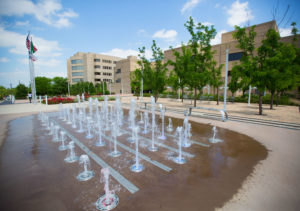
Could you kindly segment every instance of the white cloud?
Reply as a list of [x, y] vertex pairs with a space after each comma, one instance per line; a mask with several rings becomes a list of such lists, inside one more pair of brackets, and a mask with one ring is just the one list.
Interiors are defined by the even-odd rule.
[[209, 22], [203, 22], [202, 24], [206, 26], [212, 26], [213, 24]]
[[289, 28], [280, 28], [279, 31], [281, 37], [289, 36], [292, 35], [291, 30], [293, 29]]
[[174, 30], [168, 30], [162, 29], [154, 33], [152, 37], [154, 38], [158, 38], [165, 39], [167, 41], [175, 41], [177, 34], [178, 33]]
[[142, 29], [138, 30], [137, 34], [140, 36], [146, 36], [147, 34], [146, 30]]
[[[28, 54], [25, 42], [27, 34], [20, 34], [15, 32], [9, 31], [1, 27], [0, 28], [0, 47], [4, 48], [8, 48], [9, 52], [14, 54], [21, 55], [23, 59], [16, 59], [15, 62], [19, 68], [14, 70], [8, 69], [6, 73], [4, 68], [1, 68], [0, 73], [0, 84], [6, 84], [11, 81], [15, 86], [19, 80], [27, 85], [29, 80]], [[34, 62], [35, 68], [36, 76], [44, 76], [48, 77], [61, 76], [66, 77], [66, 67], [65, 60], [60, 57], [62, 54], [61, 49], [57, 41], [50, 41], [40, 37], [33, 36], [33, 41], [38, 50], [35, 54], [38, 60]]]
[[29, 21], [23, 21], [25, 22], [21, 21], [18, 21], [14, 24], [17, 26], [28, 26], [29, 25]]
[[227, 12], [229, 16], [227, 20], [227, 23], [231, 26], [240, 25], [247, 22], [248, 21], [252, 20], [254, 17], [251, 13], [251, 11], [248, 5], [248, 2], [240, 3], [239, 0], [236, 0], [227, 11]]
[[[123, 58], [127, 58], [127, 56], [138, 56], [139, 52], [137, 50], [131, 49], [125, 49], [115, 48], [107, 52], [102, 52], [101, 54], [109, 55]], [[150, 50], [146, 50], [145, 55], [147, 59], [151, 58], [152, 54]]]
[[6, 57], [1, 57], [0, 60], [1, 63], [5, 63], [11, 61]]
[[211, 41], [211, 45], [216, 45], [221, 43], [221, 36], [222, 34], [228, 32], [226, 30], [222, 30], [218, 32], [217, 33], [214, 39], [212, 40]]
[[[16, 54], [23, 55], [27, 55], [27, 51], [25, 43], [26, 37], [27, 35], [9, 31], [1, 27], [0, 28], [0, 47], [7, 47], [9, 48], [9, 52]], [[61, 55], [61, 50], [59, 46], [57, 41], [49, 41], [42, 38], [33, 36], [33, 42], [36, 47], [37, 47], [38, 51], [36, 52], [36, 56], [39, 57], [45, 57], [49, 58], [59, 56]]]
[[35, 16], [35, 18], [44, 23], [58, 28], [71, 26], [69, 19], [72, 18], [78, 17], [78, 14], [71, 9], [64, 10], [62, 5], [61, 5], [60, 1], [56, 0], [41, 0], [36, 3], [30, 0], [2, 0], [0, 10], [0, 16], [18, 16], [31, 15]]
[[190, 0], [186, 2], [181, 9], [182, 10], [180, 10], [182, 14], [186, 12], [187, 11], [191, 10], [198, 5], [199, 2], [200, 4], [201, 0]]

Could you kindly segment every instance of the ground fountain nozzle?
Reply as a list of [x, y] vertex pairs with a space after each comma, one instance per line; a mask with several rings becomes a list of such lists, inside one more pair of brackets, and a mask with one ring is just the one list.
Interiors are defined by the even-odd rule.
[[79, 174], [77, 177], [78, 180], [81, 181], [86, 181], [90, 179], [95, 175], [94, 171], [90, 170], [89, 171], [90, 165], [90, 161], [88, 155], [84, 154], [80, 156], [79, 160], [79, 164], [83, 165], [84, 170], [80, 173]]

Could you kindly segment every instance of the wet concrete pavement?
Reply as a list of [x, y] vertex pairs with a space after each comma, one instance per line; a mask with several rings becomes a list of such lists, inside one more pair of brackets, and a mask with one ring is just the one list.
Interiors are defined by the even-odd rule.
[[[146, 168], [142, 173], [133, 173], [128, 169], [134, 162], [134, 155], [120, 148], [119, 149], [123, 154], [118, 158], [112, 158], [108, 156], [110, 145], [100, 148], [93, 146], [95, 140], [85, 140], [85, 135], [74, 132], [70, 126], [55, 118], [59, 123], [90, 149], [140, 189], [137, 193], [131, 194], [111, 177], [111, 183], [120, 199], [120, 203], [115, 210], [212, 210], [221, 206], [233, 196], [241, 186], [242, 182], [250, 175], [255, 165], [267, 157], [267, 150], [259, 143], [247, 136], [229, 130], [218, 128], [218, 137], [225, 142], [208, 147], [193, 145], [189, 148], [182, 149], [196, 156], [192, 158], [187, 158], [187, 163], [183, 165], [176, 164], [170, 159], [177, 154], [160, 147], [158, 152], [152, 153], [146, 149], [147, 143], [141, 142], [140, 152], [172, 168], [172, 172], [167, 172], [143, 160], [140, 161]], [[76, 177], [80, 170], [78, 163], [68, 164], [64, 162], [67, 152], [57, 150], [59, 143], [52, 142], [52, 136], [44, 135], [49, 132], [41, 128], [41, 123], [37, 120], [37, 116], [30, 116], [17, 119], [10, 122], [7, 139], [0, 150], [0, 188], [2, 195], [0, 201], [0, 210], [95, 210], [95, 203], [99, 196], [104, 194], [104, 184], [100, 182], [100, 166], [91, 160], [91, 165], [96, 174], [92, 180], [85, 182], [77, 182]], [[207, 144], [211, 134], [211, 126], [192, 122], [192, 139]], [[125, 134], [117, 139], [122, 143], [134, 149], [134, 145], [125, 140], [130, 136]], [[176, 144], [170, 136], [163, 143], [176, 148]], [[182, 125], [182, 120], [173, 119], [174, 128], [178, 125]], [[77, 156], [84, 153], [76, 146]], [[150, 134], [146, 137], [151, 138]]]

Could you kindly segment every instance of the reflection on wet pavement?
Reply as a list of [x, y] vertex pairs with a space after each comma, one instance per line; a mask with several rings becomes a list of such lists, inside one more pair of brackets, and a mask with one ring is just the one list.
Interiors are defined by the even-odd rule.
[[[174, 153], [159, 147], [159, 151], [154, 153], [147, 150], [147, 143], [141, 142], [140, 152], [172, 168], [172, 172], [167, 172], [141, 159], [145, 169], [142, 173], [132, 173], [129, 168], [134, 161], [134, 155], [119, 149], [124, 154], [119, 158], [112, 158], [108, 156], [109, 144], [105, 147], [94, 147], [95, 138], [90, 140], [85, 139], [85, 134], [71, 133], [78, 139], [101, 158], [140, 189], [135, 195], [130, 193], [111, 178], [112, 187], [117, 190], [120, 201], [119, 205], [113, 210], [213, 210], [229, 200], [238, 190], [245, 179], [252, 171], [254, 166], [260, 161], [266, 158], [267, 152], [263, 146], [249, 137], [218, 127], [218, 136], [225, 142], [205, 147], [193, 144], [190, 148], [182, 148], [186, 152], [196, 155], [192, 158], [187, 158], [187, 163], [180, 166], [167, 158]], [[0, 151], [0, 189], [2, 193], [0, 200], [0, 210], [95, 210], [95, 202], [104, 192], [104, 185], [100, 181], [100, 166], [91, 159], [91, 167], [96, 173], [94, 178], [85, 182], [78, 182], [76, 177], [81, 170], [78, 163], [68, 164], [64, 162], [67, 152], [58, 150], [59, 143], [51, 142], [52, 137], [44, 134], [48, 133], [41, 125], [36, 116], [30, 116], [17, 119], [10, 122], [8, 136]], [[208, 140], [211, 136], [211, 126], [192, 122], [192, 140], [208, 144]], [[118, 138], [120, 142], [134, 149], [134, 144], [129, 144], [126, 140], [129, 135], [125, 134]], [[176, 144], [170, 136], [168, 139], [160, 142], [172, 147], [177, 148]], [[72, 127], [55, 118], [66, 130], [72, 131]], [[182, 124], [182, 120], [172, 119], [174, 128]], [[75, 151], [78, 156], [84, 153], [76, 146]], [[67, 142], [71, 141], [68, 137]], [[109, 131], [106, 135], [110, 135]]]

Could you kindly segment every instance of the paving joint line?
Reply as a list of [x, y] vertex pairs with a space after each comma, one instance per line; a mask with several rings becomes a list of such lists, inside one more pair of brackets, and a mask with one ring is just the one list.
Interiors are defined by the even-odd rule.
[[[81, 142], [71, 134], [68, 130], [61, 126], [61, 130], [62, 128], [70, 138], [87, 154], [98, 164], [102, 167], [105, 168], [109, 168], [111, 176], [116, 179], [119, 183], [131, 193], [133, 194], [139, 190], [139, 188], [137, 187], [123, 176], [113, 168], [110, 166], [103, 160], [88, 148]], [[53, 121], [57, 124], [60, 125], [56, 120], [51, 120]]]

